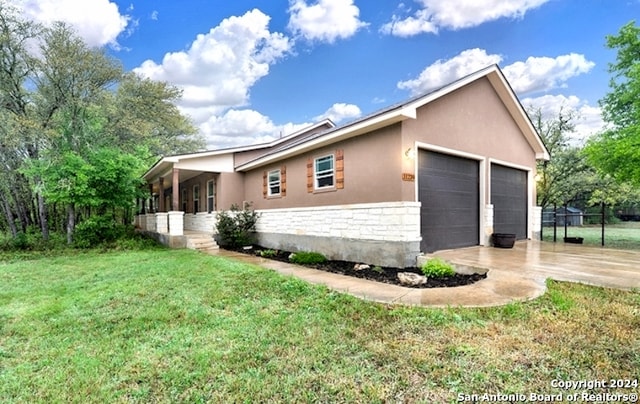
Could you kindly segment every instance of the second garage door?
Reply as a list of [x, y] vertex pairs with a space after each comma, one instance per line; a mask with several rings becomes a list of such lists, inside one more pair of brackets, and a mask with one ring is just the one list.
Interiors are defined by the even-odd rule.
[[421, 233], [422, 237], [421, 248], [422, 252], [432, 252], [438, 250], [470, 246], [479, 244], [479, 165], [478, 161], [430, 151], [420, 151], [418, 166], [418, 192], [421, 205]]
[[525, 171], [496, 164], [491, 164], [491, 202], [494, 207], [494, 231], [497, 233], [511, 233], [516, 234], [517, 239], [527, 239], [527, 219], [528, 215], [527, 204], [527, 179], [528, 173]]

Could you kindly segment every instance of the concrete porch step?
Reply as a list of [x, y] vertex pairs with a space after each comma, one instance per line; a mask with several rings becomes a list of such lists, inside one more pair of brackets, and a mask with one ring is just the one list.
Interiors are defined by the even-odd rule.
[[202, 251], [206, 251], [217, 250], [219, 247], [213, 237], [209, 235], [201, 234], [193, 235], [189, 234], [185, 234], [186, 239], [187, 237], [186, 246], [187, 248]]

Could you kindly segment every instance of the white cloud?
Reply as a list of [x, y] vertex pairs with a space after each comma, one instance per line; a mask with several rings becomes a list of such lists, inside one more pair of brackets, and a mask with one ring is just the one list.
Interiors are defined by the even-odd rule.
[[[579, 54], [572, 53], [554, 58], [546, 57], [530, 57], [524, 62], [518, 62], [505, 66], [502, 70], [515, 92], [520, 95], [553, 90], [553, 89], [566, 87], [566, 82], [571, 78], [589, 72], [595, 64]], [[466, 50], [448, 60], [439, 60], [424, 69], [417, 78], [399, 82], [397, 86], [401, 89], [410, 90], [412, 95], [422, 94], [447, 84], [490, 65], [500, 63], [503, 59], [501, 55], [489, 54], [484, 50], [476, 48], [474, 49]]]
[[369, 25], [359, 19], [360, 10], [353, 2], [353, 0], [319, 0], [309, 6], [305, 0], [290, 0], [290, 6], [289, 10], [290, 16], [288, 27], [295, 35], [299, 35], [310, 41], [318, 41], [332, 43], [339, 39], [344, 39], [353, 36], [359, 29]]
[[575, 143], [580, 144], [590, 136], [602, 130], [606, 125], [602, 118], [602, 113], [601, 109], [590, 105], [576, 96], [552, 95], [544, 95], [544, 96], [533, 98], [526, 98], [521, 101], [523, 106], [528, 110], [540, 110], [542, 117], [546, 120], [556, 118], [562, 109], [564, 112], [574, 111], [576, 115], [573, 121], [575, 128], [573, 135], [570, 137]]
[[448, 60], [439, 60], [434, 63], [423, 70], [419, 76], [415, 79], [400, 82], [397, 84], [398, 88], [403, 89], [410, 90], [412, 96], [428, 92], [432, 90], [447, 84], [490, 65], [499, 63], [503, 58], [499, 55], [491, 55], [482, 49], [475, 48], [464, 51]]
[[267, 117], [256, 111], [250, 110], [241, 110], [231, 109], [220, 115], [211, 115], [205, 122], [201, 123], [200, 128], [203, 132], [208, 133], [207, 142], [208, 148], [226, 148], [241, 145], [247, 145], [265, 143], [299, 130], [310, 125], [310, 123], [298, 124], [288, 123], [284, 125], [276, 125]]
[[545, 57], [530, 57], [524, 62], [517, 62], [505, 67], [503, 71], [505, 75], [517, 93], [529, 93], [543, 91], [547, 91], [556, 88], [565, 86], [565, 82], [572, 77], [589, 72], [596, 63], [587, 60], [584, 55], [572, 53], [567, 55], [562, 55], [555, 58]]
[[120, 14], [117, 4], [108, 0], [10, 0], [11, 4], [22, 10], [26, 18], [48, 25], [56, 21], [62, 21], [70, 24], [85, 41], [91, 46], [97, 46], [110, 45], [118, 48], [117, 37], [126, 30], [132, 17]]
[[321, 115], [313, 118], [314, 121], [319, 121], [326, 118], [330, 119], [333, 123], [338, 123], [346, 119], [351, 119], [359, 117], [363, 114], [359, 107], [353, 104], [340, 103], [336, 103]]
[[[273, 124], [265, 117], [259, 118], [258, 113], [254, 111], [238, 111], [229, 109], [248, 105], [250, 88], [260, 79], [268, 74], [270, 65], [285, 57], [292, 50], [292, 41], [281, 33], [272, 33], [267, 29], [270, 17], [255, 9], [239, 17], [235, 16], [226, 19], [207, 33], [198, 35], [186, 51], [167, 53], [160, 64], [150, 60], [145, 61], [135, 72], [151, 79], [169, 82], [183, 89], [183, 98], [178, 104], [181, 110], [192, 118], [210, 144], [212, 139], [220, 140], [225, 134], [236, 138], [242, 133], [255, 133], [257, 137], [250, 140], [251, 144], [269, 129], [273, 129]], [[234, 132], [233, 127], [239, 128]]]
[[152, 20], [157, 21], [159, 16], [159, 12], [157, 10], [153, 10], [150, 16], [151, 21]]
[[[416, 35], [423, 33], [436, 33], [442, 28], [457, 30], [477, 26], [483, 23], [503, 18], [522, 18], [527, 11], [536, 8], [550, 0], [476, 0], [472, 1], [464, 0], [416, 0], [422, 7], [409, 16], [402, 16], [394, 15], [391, 21], [383, 25], [379, 31], [388, 34], [404, 37]], [[405, 15], [410, 11], [402, 3], [399, 10]]]

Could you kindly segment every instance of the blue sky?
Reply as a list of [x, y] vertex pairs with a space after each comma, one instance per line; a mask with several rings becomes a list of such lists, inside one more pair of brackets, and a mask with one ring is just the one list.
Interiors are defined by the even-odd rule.
[[9, 0], [23, 9], [26, 17], [45, 23], [60, 19], [71, 23], [90, 45], [104, 46], [125, 64], [125, 68], [151, 78], [172, 83], [185, 91], [178, 107], [193, 120], [211, 149], [263, 142], [292, 132], [327, 116], [340, 124], [442, 85], [491, 64], [498, 63], [524, 105], [539, 108], [551, 117], [560, 107], [578, 112], [576, 138], [583, 139], [602, 127], [598, 102], [608, 90], [607, 64], [615, 60], [615, 53], [605, 47], [605, 35], [616, 34], [623, 25], [640, 16], [640, 0], [249, 0], [122, 0]]

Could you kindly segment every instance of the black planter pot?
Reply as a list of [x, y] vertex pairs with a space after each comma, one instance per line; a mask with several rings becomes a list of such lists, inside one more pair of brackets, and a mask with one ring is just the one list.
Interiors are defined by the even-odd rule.
[[506, 233], [493, 233], [492, 238], [493, 246], [497, 248], [513, 248], [516, 238], [516, 234]]
[[584, 240], [584, 238], [580, 237], [565, 237], [564, 240], [565, 243], [582, 244]]

